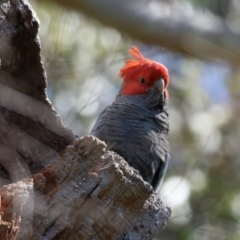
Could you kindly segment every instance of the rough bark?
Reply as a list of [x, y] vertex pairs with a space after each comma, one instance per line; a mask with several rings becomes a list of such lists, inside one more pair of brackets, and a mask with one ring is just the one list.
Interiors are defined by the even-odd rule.
[[0, 187], [1, 200], [0, 205], [0, 239], [142, 239], [149, 239], [166, 225], [171, 213], [170, 209], [154, 194], [150, 185], [144, 182], [137, 172], [127, 165], [124, 159], [113, 153], [105, 151], [105, 144], [90, 136], [79, 139], [75, 137], [73, 133], [62, 124], [60, 117], [53, 108], [46, 95], [46, 75], [41, 62], [39, 40], [37, 36], [39, 24], [34, 13], [28, 3], [23, 0], [0, 0], [0, 56], [1, 60], [0, 79]]
[[76, 140], [72, 145], [68, 146], [61, 158], [58, 162], [48, 166], [34, 176], [15, 183], [4, 186], [1, 190], [2, 199], [1, 206], [3, 210], [2, 225], [0, 232], [0, 237], [12, 236], [17, 235], [19, 239], [54, 239], [145, 239], [149, 239], [166, 225], [171, 213], [170, 209], [153, 193], [152, 188], [149, 184], [143, 182], [141, 178], [135, 170], [128, 166], [126, 161], [113, 152], [106, 152], [104, 143], [91, 136], [87, 136]]
[[[57, 158], [57, 157], [74, 138], [73, 133], [64, 127], [59, 116], [53, 108], [46, 95], [46, 75], [41, 61], [40, 52], [40, 44], [37, 35], [39, 23], [34, 13], [29, 5], [21, 1], [15, 1], [1, 0], [0, 19], [0, 56], [1, 60], [0, 83], [0, 162], [1, 166], [0, 171], [0, 185], [8, 182], [15, 181], [31, 173], [35, 173], [42, 169], [45, 165]], [[11, 158], [11, 162], [7, 161]]]

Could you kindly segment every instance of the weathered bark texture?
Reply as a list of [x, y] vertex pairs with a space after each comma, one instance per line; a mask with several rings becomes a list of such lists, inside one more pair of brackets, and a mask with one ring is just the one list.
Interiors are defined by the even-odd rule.
[[75, 141], [72, 145], [68, 146], [61, 158], [57, 163], [49, 165], [31, 178], [15, 183], [4, 186], [1, 190], [2, 196], [2, 201], [1, 206], [3, 210], [2, 225], [0, 233], [1, 240], [8, 236], [12, 236], [18, 233], [18, 239], [55, 239], [100, 239], [149, 239], [166, 225], [171, 213], [170, 209], [153, 193], [152, 188], [148, 183], [144, 183], [136, 171], [129, 167], [126, 161], [113, 152], [105, 152], [105, 144], [92, 136], [87, 136]]
[[63, 126], [61, 119], [48, 100], [46, 94], [46, 75], [41, 62], [39, 41], [37, 35], [39, 25], [35, 15], [26, 1], [22, 0], [0, 0], [0, 56], [1, 60], [0, 79], [0, 192], [0, 239], [53, 239], [150, 239], [167, 224], [170, 217], [171, 211], [153, 192], [151, 186], [143, 181], [141, 177], [120, 157], [114, 153], [105, 151], [105, 144], [89, 135], [78, 140], [70, 130]]
[[53, 108], [46, 95], [46, 75], [40, 57], [40, 44], [37, 36], [39, 25], [38, 21], [30, 6], [23, 1], [14, 0], [10, 1], [6, 0], [1, 0], [0, 17], [0, 56], [1, 60], [0, 79], [0, 182], [0, 186], [6, 183], [20, 179], [27, 176], [31, 173], [35, 173], [42, 169], [45, 165], [57, 159], [58, 155], [63, 152], [66, 146], [72, 142], [74, 138], [73, 133], [64, 127], [59, 116]]

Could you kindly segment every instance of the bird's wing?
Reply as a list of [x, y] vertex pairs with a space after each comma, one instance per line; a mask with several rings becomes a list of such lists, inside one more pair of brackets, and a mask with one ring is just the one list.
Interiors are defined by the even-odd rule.
[[[152, 182], [158, 168], [159, 176], [163, 176], [163, 168], [168, 167], [165, 163], [166, 155], [168, 151], [168, 143], [166, 138], [166, 134], [161, 132], [162, 121], [166, 119], [158, 119], [153, 115], [146, 111], [146, 109], [141, 109], [135, 105], [124, 104], [120, 105], [112, 105], [109, 109], [105, 123], [105, 132], [107, 140], [108, 149], [116, 152], [123, 157], [133, 167], [138, 170], [145, 181]], [[153, 187], [157, 186], [161, 182], [154, 181]]]
[[155, 174], [151, 183], [151, 184], [153, 187], [156, 193], [158, 193], [162, 184], [164, 178], [167, 170], [168, 165], [170, 158], [170, 156], [167, 152], [165, 160], [160, 166], [159, 164], [159, 167], [155, 173]]
[[91, 132], [91, 136], [92, 135], [100, 139], [101, 140], [106, 142], [107, 140], [106, 132], [106, 128], [107, 114], [106, 116], [107, 109], [108, 107], [104, 109], [99, 116]]

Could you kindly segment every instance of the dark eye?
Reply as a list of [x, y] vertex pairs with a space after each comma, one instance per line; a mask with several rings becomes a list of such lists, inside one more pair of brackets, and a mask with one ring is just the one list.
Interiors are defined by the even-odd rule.
[[140, 83], [145, 84], [146, 82], [145, 78], [141, 77], [143, 78], [140, 78], [139, 82], [140, 80]]

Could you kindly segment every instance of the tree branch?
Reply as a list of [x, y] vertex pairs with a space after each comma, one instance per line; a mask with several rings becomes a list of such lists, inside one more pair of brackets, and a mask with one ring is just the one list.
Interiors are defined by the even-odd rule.
[[167, 10], [166, 5], [160, 2], [137, 0], [104, 0], [100, 1], [96, 0], [52, 0], [66, 7], [79, 11], [92, 17], [107, 25], [117, 29], [122, 32], [126, 33], [130, 36], [146, 43], [153, 44], [168, 48], [174, 51], [193, 56], [208, 59], [216, 59], [220, 58], [236, 64], [240, 62], [240, 34], [232, 31], [224, 24], [222, 20], [206, 13], [202, 15], [196, 12], [188, 16], [185, 11], [181, 15], [178, 11], [173, 11], [169, 5]]

